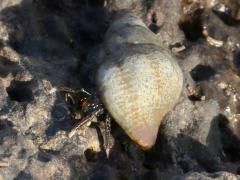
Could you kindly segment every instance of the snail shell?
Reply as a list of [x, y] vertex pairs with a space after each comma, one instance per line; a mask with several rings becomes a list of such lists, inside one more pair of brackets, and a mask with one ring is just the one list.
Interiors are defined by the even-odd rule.
[[182, 73], [178, 65], [170, 53], [162, 48], [160, 43], [157, 38], [144, 24], [141, 20], [129, 12], [126, 12], [117, 14], [108, 31], [107, 30], [105, 41], [98, 56], [98, 61], [101, 62], [96, 74], [96, 83], [105, 107], [117, 123], [122, 127], [129, 137], [145, 149], [151, 148], [155, 143], [157, 136], [160, 123], [164, 116], [173, 108], [179, 97], [182, 89], [183, 79]]

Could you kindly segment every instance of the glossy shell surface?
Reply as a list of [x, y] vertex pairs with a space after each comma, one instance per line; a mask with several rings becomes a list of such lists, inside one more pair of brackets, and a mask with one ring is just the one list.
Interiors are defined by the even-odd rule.
[[164, 116], [173, 108], [179, 97], [182, 89], [183, 79], [181, 70], [173, 57], [168, 51], [163, 49], [158, 41], [158, 38], [144, 25], [142, 21], [131, 13], [121, 13], [115, 18], [106, 35], [105, 41], [99, 55], [100, 66], [96, 74], [96, 80], [103, 103], [108, 111], [117, 123], [121, 126], [131, 139], [132, 139], [145, 149], [151, 148], [155, 143], [157, 136], [160, 123]]

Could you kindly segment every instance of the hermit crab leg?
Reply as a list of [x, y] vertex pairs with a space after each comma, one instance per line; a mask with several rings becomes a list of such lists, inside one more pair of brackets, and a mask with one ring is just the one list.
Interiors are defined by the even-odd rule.
[[66, 92], [65, 95], [65, 101], [68, 102], [69, 102], [69, 98], [70, 99], [72, 104], [76, 104], [76, 102], [72, 96], [71, 94]]
[[91, 95], [91, 93], [86, 90], [83, 88], [82, 88], [79, 90], [74, 90], [70, 88], [66, 87], [62, 87], [64, 86], [60, 87], [59, 86], [58, 90], [64, 92], [73, 93], [77, 93], [81, 92], [87, 95]]
[[65, 101], [68, 102], [69, 102], [74, 105], [76, 104], [76, 100], [75, 102], [73, 95], [72, 94], [84, 93], [85, 95], [90, 96], [92, 95], [88, 92], [88, 91], [83, 88], [82, 88], [79, 90], [74, 90], [70, 88], [62, 86], [58, 88], [58, 90], [65, 93]]
[[76, 91], [70, 88], [66, 87], [59, 87], [58, 90], [65, 93], [65, 101], [68, 102], [69, 102], [69, 98], [70, 99], [72, 104], [76, 104], [76, 102], [70, 93], [76, 93]]
[[106, 154], [107, 158], [109, 158], [110, 148], [111, 150], [110, 140], [111, 124], [111, 118], [107, 113], [105, 123], [105, 136], [104, 147]]
[[103, 111], [103, 109], [101, 108], [99, 109], [98, 109], [92, 112], [91, 115], [89, 115], [81, 119], [74, 127], [70, 132], [68, 135], [69, 139], [70, 138], [75, 134], [77, 130], [85, 124], [92, 121], [97, 115]]
[[88, 122], [92, 121], [95, 116], [95, 114], [92, 114], [92, 115], [84, 117], [80, 122], [78, 122], [70, 132], [68, 135], [69, 138], [73, 137], [73, 136], [80, 127], [81, 127]]
[[65, 92], [68, 92], [75, 93], [76, 91], [72, 89], [67, 87], [62, 86], [57, 88], [59, 91]]
[[92, 94], [86, 90], [83, 88], [82, 88], [77, 92], [82, 92], [90, 96]]

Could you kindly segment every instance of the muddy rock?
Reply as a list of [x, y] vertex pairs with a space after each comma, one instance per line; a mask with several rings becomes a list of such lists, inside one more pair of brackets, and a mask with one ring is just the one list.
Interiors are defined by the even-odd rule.
[[[79, 1], [71, 0], [1, 0], [0, 5], [0, 179], [133, 179], [239, 179], [240, 170], [239, 103], [240, 99], [239, 54], [239, 1], [235, 0], [203, 1], [132, 0], [123, 1], [115, 0], [106, 1], [100, 0]], [[184, 83], [181, 97], [173, 110], [166, 115], [162, 122], [155, 146], [150, 151], [144, 151], [130, 139], [113, 119], [112, 123], [111, 137], [114, 143], [108, 159], [104, 150], [104, 120], [100, 116], [97, 122], [85, 125], [78, 130], [73, 137], [69, 139], [68, 134], [76, 122], [71, 117], [73, 109], [69, 108], [63, 93], [58, 91], [59, 87], [66, 87], [77, 90], [83, 88], [87, 89], [92, 95], [98, 92], [91, 75], [96, 71], [97, 63], [88, 60], [91, 53], [97, 53], [97, 48], [101, 46], [107, 30], [114, 14], [124, 9], [129, 9], [142, 19], [146, 26], [157, 35], [156, 40], [161, 42], [163, 48], [171, 50], [183, 72]]]
[[196, 180], [207, 179], [205, 180], [217, 179], [221, 180], [226, 179], [238, 179], [240, 178], [239, 175], [237, 175], [227, 172], [222, 171], [220, 172], [211, 174], [207, 173], [201, 173], [203, 174], [199, 173], [189, 173], [183, 177], [176, 177], [172, 179], [183, 179], [192, 180]]

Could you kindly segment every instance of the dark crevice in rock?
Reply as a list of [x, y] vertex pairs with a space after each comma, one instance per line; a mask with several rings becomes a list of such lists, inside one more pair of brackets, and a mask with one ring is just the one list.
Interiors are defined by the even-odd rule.
[[201, 14], [204, 12], [200, 9], [198, 9], [190, 16], [183, 17], [181, 21], [179, 22], [179, 26], [180, 28], [184, 33], [186, 37], [189, 41], [197, 41], [198, 39], [203, 37], [202, 30], [203, 32], [203, 24]]
[[229, 120], [223, 115], [221, 114], [217, 116], [217, 119], [219, 123], [219, 127], [221, 132], [221, 139], [223, 147], [223, 150], [227, 157], [231, 162], [240, 162], [240, 139], [234, 134], [233, 133], [229, 126]]
[[201, 97], [203, 96], [199, 97], [201, 96], [190, 95], [192, 96], [188, 96], [189, 100], [194, 101], [202, 101]]
[[16, 177], [15, 176], [14, 180], [33, 180], [33, 178], [31, 174], [27, 173], [24, 171], [20, 171]]
[[13, 127], [13, 123], [11, 121], [5, 120], [1, 120], [0, 123], [0, 131], [2, 131], [6, 129], [11, 128]]
[[235, 50], [237, 51], [233, 51], [232, 63], [234, 67], [232, 68], [238, 73], [236, 74], [240, 75], [240, 50]]
[[27, 156], [27, 150], [24, 148], [22, 148], [18, 153], [17, 158], [20, 159], [25, 159]]
[[192, 70], [190, 73], [191, 76], [194, 81], [201, 81], [208, 80], [216, 74], [215, 70], [210, 66], [206, 65], [200, 65], [202, 64], [198, 65], [194, 68]]
[[157, 16], [155, 12], [152, 14], [151, 23], [149, 26], [149, 28], [153, 33], [157, 34], [159, 32], [160, 28], [157, 24]]
[[17, 131], [14, 129], [13, 128], [14, 125], [13, 124], [10, 120], [0, 120], [0, 145], [4, 143], [5, 137], [11, 136], [12, 138], [16, 138], [17, 134]]
[[10, 99], [13, 101], [22, 102], [29, 102], [34, 100], [33, 91], [32, 93], [31, 86], [31, 81], [15, 81], [15, 80], [11, 82], [10, 86], [6, 89]]
[[47, 162], [51, 161], [52, 157], [51, 158], [51, 154], [48, 153], [43, 151], [39, 151], [37, 158], [38, 160], [46, 163]]
[[86, 157], [87, 161], [92, 162], [97, 162], [99, 159], [99, 155], [101, 155], [97, 152], [95, 152], [91, 149], [87, 149], [84, 153], [85, 157]]

